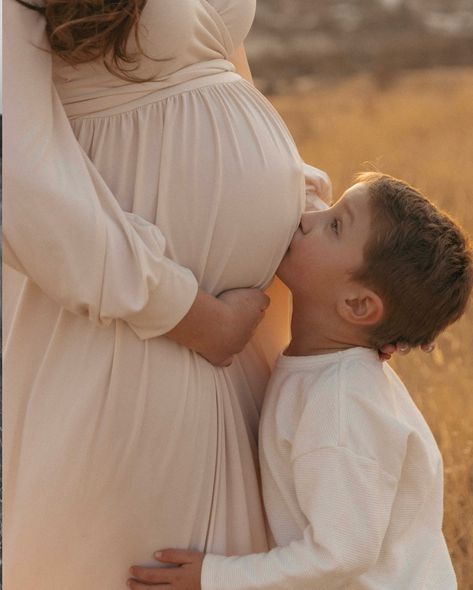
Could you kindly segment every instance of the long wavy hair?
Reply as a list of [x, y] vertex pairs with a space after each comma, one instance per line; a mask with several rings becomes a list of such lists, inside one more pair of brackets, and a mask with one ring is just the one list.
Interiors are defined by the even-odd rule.
[[[28, 2], [24, 0], [15, 0], [21, 4], [44, 15], [46, 20], [46, 30], [52, 50], [56, 54], [72, 65], [102, 59], [105, 66], [112, 74], [129, 81], [147, 81], [133, 76], [133, 71], [138, 67], [137, 63], [140, 55], [144, 53], [140, 44], [138, 32], [138, 21], [147, 0], [43, 0], [39, 3]], [[133, 32], [138, 52], [130, 53], [127, 49], [127, 42]]]

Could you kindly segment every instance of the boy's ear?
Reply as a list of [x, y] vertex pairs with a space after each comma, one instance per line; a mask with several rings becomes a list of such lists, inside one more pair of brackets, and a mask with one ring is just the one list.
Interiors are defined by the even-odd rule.
[[346, 321], [352, 324], [367, 326], [372, 326], [376, 324], [382, 319], [384, 311], [384, 306], [381, 298], [372, 290], [364, 288], [364, 289], [353, 293], [340, 299], [337, 306], [337, 310], [340, 316]]

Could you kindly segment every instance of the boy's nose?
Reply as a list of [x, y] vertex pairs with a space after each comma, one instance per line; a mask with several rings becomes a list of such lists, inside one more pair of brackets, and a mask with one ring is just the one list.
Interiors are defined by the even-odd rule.
[[310, 212], [308, 213], [304, 213], [301, 218], [301, 228], [303, 233], [305, 234], [309, 232], [313, 228], [316, 223], [317, 220], [317, 216], [320, 214], [317, 212]]

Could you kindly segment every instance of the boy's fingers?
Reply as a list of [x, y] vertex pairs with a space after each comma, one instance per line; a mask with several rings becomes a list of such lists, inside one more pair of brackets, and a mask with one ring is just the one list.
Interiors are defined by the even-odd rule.
[[173, 575], [177, 568], [161, 568], [157, 567], [153, 568], [135, 566], [130, 569], [130, 573], [135, 579], [134, 581], [150, 584], [170, 584], [173, 580]]
[[165, 549], [155, 553], [154, 556], [157, 560], [164, 563], [179, 564], [183, 564], [192, 563], [199, 554], [199, 552], [186, 550], [170, 549]]
[[135, 581], [134, 580], [130, 580], [127, 584], [130, 589], [133, 590], [149, 590], [153, 588], [164, 588], [168, 589], [171, 587], [168, 585], [161, 585], [151, 586], [147, 584], [143, 584]]

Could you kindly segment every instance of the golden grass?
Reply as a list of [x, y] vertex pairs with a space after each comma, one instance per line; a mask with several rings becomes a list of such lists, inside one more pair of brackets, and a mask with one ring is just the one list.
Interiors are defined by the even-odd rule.
[[[295, 138], [304, 160], [328, 171], [334, 183], [335, 196], [339, 194], [352, 183], [353, 176], [357, 171], [370, 169], [370, 164], [385, 172], [404, 179], [421, 189], [436, 203], [453, 215], [473, 237], [473, 69], [440, 69], [428, 71], [401, 74], [386, 88], [379, 88], [370, 76], [360, 76], [337, 83], [322, 85], [309, 93], [277, 97], [271, 100], [287, 123]], [[460, 590], [473, 590], [473, 304], [466, 315], [438, 339], [436, 351], [430, 355], [416, 351], [404, 358], [396, 357], [392, 364], [403, 379], [434, 433], [443, 455], [445, 468], [445, 506], [444, 531], [453, 560]]]

